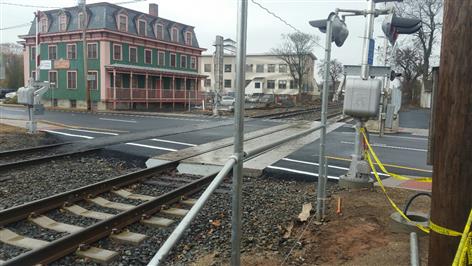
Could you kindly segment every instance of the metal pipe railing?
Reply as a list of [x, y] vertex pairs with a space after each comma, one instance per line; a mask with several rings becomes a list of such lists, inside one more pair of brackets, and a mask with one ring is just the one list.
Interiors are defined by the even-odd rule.
[[420, 264], [419, 255], [418, 240], [417, 235], [415, 232], [411, 232], [410, 235], [410, 258], [411, 266], [419, 266]]
[[233, 155], [228, 159], [223, 167], [218, 174], [199, 198], [183, 219], [174, 230], [167, 240], [164, 243], [152, 259], [148, 264], [148, 266], [153, 266], [160, 265], [167, 256], [171, 250], [178, 242], [185, 232], [185, 231], [190, 225], [190, 224], [219, 185], [232, 169], [237, 162], [237, 158]]

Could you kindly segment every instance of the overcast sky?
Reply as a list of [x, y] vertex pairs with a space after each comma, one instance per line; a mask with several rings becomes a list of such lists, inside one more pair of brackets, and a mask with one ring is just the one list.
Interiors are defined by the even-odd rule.
[[[122, 6], [148, 13], [148, 3], [157, 3], [159, 7], [159, 16], [168, 19], [194, 26], [200, 46], [209, 50], [204, 53], [213, 53], [212, 44], [217, 34], [236, 40], [236, 30], [237, 0], [150, 0], [136, 3], [126, 4]], [[324, 34], [308, 25], [309, 20], [326, 18], [335, 8], [366, 9], [366, 0], [255, 0], [303, 32], [315, 34], [321, 38], [319, 43], [324, 44]], [[248, 28], [248, 41], [247, 45], [248, 53], [266, 53], [281, 42], [281, 34], [294, 32], [291, 28], [281, 22], [256, 5], [249, 1]], [[332, 58], [336, 58], [344, 64], [360, 64], [361, 60], [362, 39], [365, 21], [365, 17], [348, 17], [347, 24], [350, 34], [343, 47], [339, 48], [334, 46]], [[33, 20], [33, 12], [38, 8], [11, 6], [0, 3], [0, 28], [23, 24]], [[31, 5], [68, 7], [76, 4], [77, 0], [0, 0], [0, 2]], [[18, 35], [27, 34], [29, 26], [15, 29], [0, 31], [0, 42], [15, 42], [19, 40]], [[383, 35], [380, 27], [383, 17], [377, 17], [374, 36], [376, 40], [376, 46], [383, 45], [383, 39], [377, 36]], [[324, 56], [324, 50], [318, 46], [313, 52], [321, 60]], [[113, 3], [118, 3], [126, 0], [108, 0]], [[103, 2], [95, 0], [87, 0], [87, 3]], [[377, 4], [378, 9], [384, 4]], [[40, 8], [40, 10], [47, 10], [47, 8]]]

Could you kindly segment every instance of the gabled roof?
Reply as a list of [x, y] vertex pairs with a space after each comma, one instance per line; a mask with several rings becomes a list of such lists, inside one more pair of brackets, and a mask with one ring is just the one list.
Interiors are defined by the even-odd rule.
[[[124, 12], [128, 17], [128, 34], [134, 35], [138, 36], [137, 27], [137, 19], [140, 17], [148, 22], [146, 38], [156, 39], [154, 28], [155, 23], [161, 23], [164, 27], [164, 39], [161, 41], [171, 42], [170, 33], [172, 26], [178, 27], [180, 33], [178, 44], [185, 45], [185, 32], [192, 32], [192, 47], [199, 48], [198, 42], [195, 35], [193, 26], [169, 20], [113, 4], [105, 2], [87, 4], [87, 13], [89, 17], [88, 29], [104, 29], [118, 32], [117, 18], [118, 12]], [[78, 14], [82, 11], [79, 7], [75, 6], [67, 8], [42, 11], [48, 18], [49, 28], [48, 33], [60, 33], [59, 26], [59, 17], [64, 11], [68, 17], [68, 26], [66, 32], [76, 31], [79, 30], [78, 25]], [[36, 24], [34, 20], [29, 31], [28, 36], [32, 36], [36, 34]]]

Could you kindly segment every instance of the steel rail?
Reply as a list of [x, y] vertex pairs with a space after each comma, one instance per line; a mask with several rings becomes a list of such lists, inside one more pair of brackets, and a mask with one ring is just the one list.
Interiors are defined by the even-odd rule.
[[27, 165], [31, 165], [40, 163], [54, 159], [57, 159], [65, 157], [74, 155], [85, 154], [97, 151], [103, 149], [101, 148], [90, 148], [92, 149], [88, 149], [71, 152], [67, 152], [63, 153], [40, 157], [13, 162], [2, 164], [0, 164], [0, 172], [10, 169]]
[[57, 143], [45, 145], [38, 146], [34, 147], [18, 149], [3, 151], [0, 152], [0, 158], [3, 157], [20, 154], [21, 153], [26, 153], [36, 151], [46, 150], [52, 148], [67, 145], [71, 144], [73, 142], [63, 142], [61, 143]]
[[10, 223], [19, 221], [28, 217], [33, 214], [37, 215], [62, 206], [66, 204], [71, 204], [91, 196], [92, 197], [105, 192], [135, 183], [152, 175], [177, 167], [179, 161], [174, 161], [155, 167], [149, 168], [123, 175], [69, 191], [58, 194], [45, 198], [30, 202], [7, 209], [0, 211], [0, 226], [4, 226]]
[[132, 209], [120, 213], [110, 218], [97, 223], [83, 229], [77, 232], [58, 239], [45, 246], [32, 250], [5, 262], [3, 265], [44, 265], [65, 256], [77, 250], [80, 246], [90, 244], [110, 235], [112, 231], [119, 230], [142, 219], [160, 211], [163, 205], [171, 204], [180, 200], [184, 196], [190, 195], [202, 190], [204, 186], [208, 184], [213, 180], [217, 173], [214, 173], [164, 194], [150, 201], [141, 204]]
[[[319, 111], [321, 111], [321, 107], [313, 107], [308, 109], [300, 110], [296, 110], [271, 114], [265, 114], [253, 116], [250, 118], [264, 118], [277, 119], [290, 117], [308, 113]], [[328, 107], [331, 108], [342, 107], [342, 105], [337, 104], [333, 104]]]

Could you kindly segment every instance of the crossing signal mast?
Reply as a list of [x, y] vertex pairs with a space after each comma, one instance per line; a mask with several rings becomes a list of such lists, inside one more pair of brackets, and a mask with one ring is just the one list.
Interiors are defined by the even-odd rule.
[[[360, 131], [367, 119], [379, 116], [382, 81], [374, 76], [384, 77], [391, 74], [390, 67], [372, 67], [374, 19], [380, 15], [387, 15], [381, 27], [392, 46], [396, 41], [399, 34], [413, 34], [421, 28], [421, 20], [397, 17], [392, 8], [386, 9], [376, 9], [375, 4], [383, 2], [402, 2], [402, 0], [367, 0], [367, 10], [338, 9], [329, 15], [327, 20], [314, 20], [309, 22], [311, 26], [318, 28], [322, 32], [326, 34], [325, 76], [328, 71], [330, 58], [331, 42], [335, 42], [338, 47], [342, 46], [348, 35], [348, 30], [344, 19], [349, 16], [366, 16], [364, 43], [362, 51], [362, 61], [360, 66], [349, 66], [350, 75], [359, 75], [360, 79], [350, 78], [346, 80], [346, 91], [344, 103], [344, 113], [350, 115], [356, 119], [355, 145], [351, 163], [348, 172], [340, 178], [340, 185], [346, 187], [366, 187], [371, 185], [369, 181], [371, 169], [363, 157], [361, 135]], [[325, 113], [322, 105], [322, 123], [323, 129], [320, 139], [320, 157], [318, 182], [317, 217], [318, 221], [324, 214], [325, 205], [323, 201], [325, 193], [325, 183], [327, 179], [327, 161], [324, 153], [325, 141], [326, 123], [323, 119]], [[327, 96], [327, 76], [325, 82], [323, 90], [323, 97]], [[341, 18], [338, 16], [342, 13]], [[349, 70], [345, 67], [345, 71]]]

